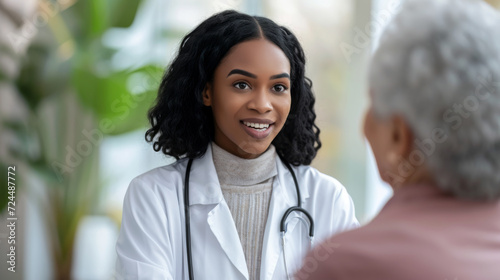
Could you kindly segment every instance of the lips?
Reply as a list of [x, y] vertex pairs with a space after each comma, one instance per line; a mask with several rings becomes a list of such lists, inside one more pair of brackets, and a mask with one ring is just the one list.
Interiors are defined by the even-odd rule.
[[270, 120], [266, 119], [245, 119], [240, 122], [240, 123], [247, 134], [252, 137], [258, 139], [262, 139], [268, 137], [271, 132], [274, 126], [274, 122]]
[[242, 123], [251, 128], [253, 128], [259, 130], [263, 130], [267, 129], [270, 125], [271, 124], [257, 123], [248, 122], [244, 122]]

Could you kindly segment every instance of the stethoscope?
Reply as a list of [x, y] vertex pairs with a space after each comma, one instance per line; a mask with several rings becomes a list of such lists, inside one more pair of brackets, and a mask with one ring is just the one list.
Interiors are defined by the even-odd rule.
[[[285, 271], [289, 280], [291, 279], [287, 266], [285, 248], [285, 235], [287, 231], [287, 225], [286, 221], [288, 217], [292, 212], [297, 211], [302, 213], [309, 219], [309, 225], [303, 217], [299, 216], [296, 217], [308, 226], [309, 230], [309, 240], [310, 248], [312, 248], [314, 236], [314, 222], [312, 216], [305, 209], [301, 207], [301, 195], [297, 179], [293, 170], [289, 163], [284, 160], [280, 157], [282, 161], [291, 173], [293, 178], [296, 190], [298, 202], [298, 205], [288, 208], [282, 217], [280, 224], [280, 234], [282, 242]], [[191, 168], [193, 159], [189, 159], [185, 175], [184, 188], [185, 219], [186, 237], [186, 243], [188, 267], [189, 279], [194, 280], [193, 273], [192, 258], [191, 245], [190, 222], [189, 197], [189, 181]]]

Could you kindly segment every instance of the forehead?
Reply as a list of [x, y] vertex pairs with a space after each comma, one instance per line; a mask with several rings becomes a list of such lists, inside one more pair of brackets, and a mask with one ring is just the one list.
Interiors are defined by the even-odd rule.
[[250, 72], [254, 71], [258, 76], [258, 72], [268, 72], [272, 75], [282, 73], [290, 73], [290, 63], [284, 52], [277, 46], [271, 42], [265, 39], [261, 38], [243, 42], [233, 46], [221, 62], [217, 70], [224, 71], [231, 71], [232, 69], [239, 68]]

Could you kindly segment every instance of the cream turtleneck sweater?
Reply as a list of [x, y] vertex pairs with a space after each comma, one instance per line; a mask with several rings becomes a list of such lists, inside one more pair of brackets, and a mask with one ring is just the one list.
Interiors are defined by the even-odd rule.
[[221, 187], [223, 195], [229, 207], [238, 232], [248, 267], [250, 280], [260, 278], [262, 247], [272, 189], [272, 185], [274, 178], [277, 174], [276, 163], [276, 152], [274, 146], [271, 145], [265, 153], [254, 159], [244, 159], [231, 154], [212, 142], [212, 150], [214, 163]]

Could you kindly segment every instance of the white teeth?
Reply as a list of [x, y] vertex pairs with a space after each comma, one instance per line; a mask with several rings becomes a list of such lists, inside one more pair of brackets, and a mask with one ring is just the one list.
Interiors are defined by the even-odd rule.
[[268, 128], [269, 126], [269, 124], [257, 123], [243, 122], [246, 126], [256, 129], [260, 130], [264, 130]]

